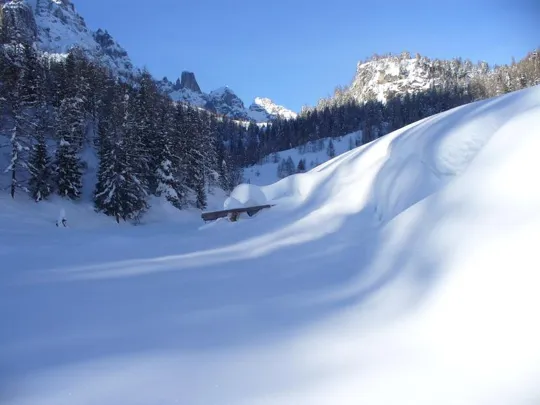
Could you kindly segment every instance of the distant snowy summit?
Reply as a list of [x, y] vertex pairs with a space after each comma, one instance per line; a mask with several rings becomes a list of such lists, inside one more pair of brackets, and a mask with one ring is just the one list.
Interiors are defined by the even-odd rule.
[[287, 119], [291, 119], [297, 117], [296, 113], [282, 106], [276, 104], [267, 98], [256, 98], [249, 108], [246, 108], [243, 102], [236, 94], [233, 90], [226, 86], [219, 88], [208, 93], [204, 93], [201, 89], [195, 77], [194, 73], [183, 71], [180, 78], [173, 83], [169, 79], [165, 78], [161, 80], [160, 85], [161, 89], [170, 96], [173, 100], [190, 104], [236, 120], [253, 121], [261, 123], [270, 121], [278, 118]]
[[2, 15], [1, 26], [3, 37], [3, 42], [36, 44], [41, 51], [54, 57], [64, 55], [74, 48], [79, 48], [89, 57], [108, 67], [119, 75], [126, 76], [133, 73], [134, 67], [127, 53], [112, 37], [107, 31], [103, 30], [92, 31], [87, 27], [83, 17], [78, 14], [71, 0], [0, 0], [0, 4]]
[[266, 121], [275, 119], [279, 118], [286, 119], [294, 119], [298, 116], [296, 113], [282, 106], [275, 104], [270, 98], [265, 98], [257, 97], [254, 101], [249, 108], [250, 114], [253, 119], [257, 121]]

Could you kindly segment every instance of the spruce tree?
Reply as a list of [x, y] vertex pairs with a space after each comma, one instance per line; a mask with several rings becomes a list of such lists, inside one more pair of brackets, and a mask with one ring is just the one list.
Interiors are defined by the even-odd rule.
[[183, 147], [182, 156], [182, 170], [185, 174], [186, 178], [186, 185], [191, 193], [193, 200], [193, 204], [200, 209], [205, 209], [207, 203], [205, 185], [205, 165], [204, 144], [201, 140], [202, 136], [202, 124], [196, 110], [191, 107], [187, 107], [183, 119], [183, 127], [180, 141]]
[[98, 129], [98, 133], [100, 140], [100, 164], [98, 172], [98, 179], [94, 195], [94, 203], [97, 210], [115, 218], [118, 223], [121, 219], [125, 221], [132, 220], [138, 223], [149, 207], [147, 200], [147, 194], [144, 182], [139, 179], [139, 167], [133, 165], [139, 162], [134, 155], [137, 151], [133, 134], [133, 124], [129, 118], [130, 100], [130, 93], [125, 87], [119, 84], [109, 83], [110, 88], [108, 99], [104, 106]]
[[333, 158], [336, 156], [336, 153], [333, 141], [330, 138], [329, 143], [327, 149], [327, 154], [331, 160]]
[[180, 165], [180, 159], [174, 156], [173, 152], [175, 131], [174, 114], [173, 116], [174, 108], [170, 103], [163, 101], [161, 104], [159, 114], [159, 129], [156, 136], [159, 140], [160, 148], [156, 159], [160, 162], [156, 172], [156, 178], [157, 182], [156, 195], [165, 197], [176, 208], [181, 209], [185, 206], [186, 194], [185, 187], [183, 183], [183, 177], [179, 169]]
[[44, 134], [40, 133], [37, 137], [36, 142], [33, 146], [30, 154], [29, 165], [29, 171], [30, 175], [29, 184], [29, 191], [32, 198], [37, 202], [48, 198], [52, 191], [52, 176], [51, 159], [48, 154], [47, 146]]
[[79, 151], [82, 145], [84, 134], [84, 126], [82, 106], [82, 100], [75, 97], [71, 97], [62, 101], [59, 109], [57, 121], [56, 135], [58, 140], [58, 145], [55, 158], [55, 174], [56, 190], [59, 195], [63, 197], [75, 200], [81, 197], [82, 181], [82, 166], [79, 155]]
[[36, 125], [34, 116], [39, 105], [41, 97], [40, 87], [42, 84], [41, 68], [35, 50], [29, 45], [22, 46], [22, 55], [15, 55], [21, 59], [21, 67], [14, 86], [14, 91], [7, 95], [8, 103], [13, 120], [10, 139], [11, 155], [10, 163], [5, 170], [6, 173], [10, 173], [10, 194], [13, 199], [18, 189], [28, 192], [28, 188], [22, 178], [28, 169], [28, 157], [29, 145], [31, 138], [34, 134]]
[[82, 176], [80, 160], [76, 149], [70, 142], [65, 140], [65, 138], [61, 138], [58, 145], [55, 157], [55, 169], [56, 191], [62, 197], [76, 200], [80, 198], [82, 186]]
[[297, 167], [297, 173], [302, 173], [306, 171], [306, 164], [305, 159], [300, 159], [300, 160]]

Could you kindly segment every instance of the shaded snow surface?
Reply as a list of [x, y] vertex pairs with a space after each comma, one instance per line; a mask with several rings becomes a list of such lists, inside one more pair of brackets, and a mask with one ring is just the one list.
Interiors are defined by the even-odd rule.
[[0, 393], [3, 405], [237, 404], [241, 405], [428, 404], [531, 404], [540, 402], [540, 328], [537, 321], [540, 304], [540, 190], [537, 177], [540, 172], [540, 86], [435, 115], [338, 157], [304, 174], [292, 176], [262, 189], [277, 206], [253, 218], [231, 223], [223, 220], [206, 226], [195, 216], [179, 220], [155, 221], [140, 227], [119, 226], [89, 211], [78, 216], [94, 226], [59, 229], [36, 218], [36, 209], [1, 199], [0, 227]]

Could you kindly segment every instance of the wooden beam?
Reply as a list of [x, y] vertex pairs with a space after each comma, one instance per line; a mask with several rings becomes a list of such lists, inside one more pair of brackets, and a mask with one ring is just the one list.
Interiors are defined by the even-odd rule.
[[233, 209], [202, 213], [201, 216], [204, 221], [211, 221], [226, 217], [230, 214], [235, 214], [246, 213], [250, 216], [252, 216], [261, 210], [273, 207], [276, 204], [269, 204], [265, 205], [255, 206], [249, 207], [237, 208]]

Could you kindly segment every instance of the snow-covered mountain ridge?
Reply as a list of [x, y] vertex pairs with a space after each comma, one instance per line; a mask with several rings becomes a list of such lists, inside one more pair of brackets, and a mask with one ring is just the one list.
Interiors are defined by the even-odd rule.
[[159, 82], [161, 89], [168, 94], [173, 100], [190, 104], [236, 120], [253, 121], [260, 123], [271, 121], [277, 118], [290, 119], [294, 118], [298, 115], [290, 110], [276, 104], [272, 100], [265, 98], [257, 97], [248, 109], [243, 102], [232, 89], [227, 86], [219, 88], [208, 93], [204, 93], [201, 89], [195, 77], [194, 73], [184, 71], [179, 79], [174, 83], [165, 78]]
[[[44, 53], [56, 58], [61, 57], [75, 47], [79, 48], [90, 58], [106, 66], [119, 75], [128, 77], [138, 72], [129, 57], [128, 53], [106, 30], [100, 29], [93, 31], [87, 27], [84, 19], [77, 11], [71, 0], [0, 0], [0, 24], [4, 42], [33, 43]], [[160, 82], [161, 88], [176, 101], [182, 101], [234, 119], [247, 121], [266, 122], [278, 117], [287, 118], [296, 117], [295, 113], [273, 103], [268, 99], [257, 98], [250, 108], [246, 108], [239, 97], [228, 86], [206, 93], [202, 93], [192, 73], [185, 72], [175, 84], [165, 79]]]

